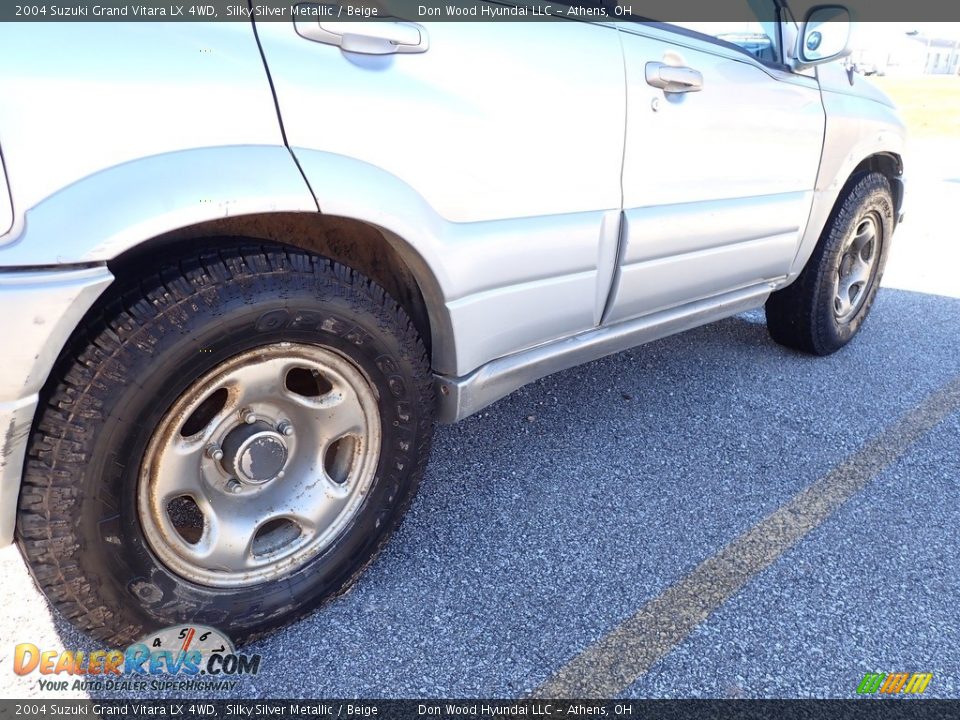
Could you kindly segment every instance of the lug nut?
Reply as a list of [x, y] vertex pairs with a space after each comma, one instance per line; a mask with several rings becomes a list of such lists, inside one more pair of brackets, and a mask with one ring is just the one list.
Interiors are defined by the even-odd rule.
[[251, 424], [256, 423], [258, 419], [256, 415], [253, 411], [249, 409], [244, 409], [240, 414], [241, 420], [247, 424]]
[[294, 427], [290, 422], [285, 420], [280, 422], [277, 427], [277, 431], [281, 434], [288, 437], [294, 435]]
[[223, 458], [224, 454], [222, 450], [219, 445], [215, 443], [210, 443], [206, 448], [206, 455], [210, 458], [217, 461], [221, 460]]
[[232, 494], [237, 494], [241, 492], [242, 488], [241, 484], [235, 480], [229, 480], [226, 486], [227, 491]]

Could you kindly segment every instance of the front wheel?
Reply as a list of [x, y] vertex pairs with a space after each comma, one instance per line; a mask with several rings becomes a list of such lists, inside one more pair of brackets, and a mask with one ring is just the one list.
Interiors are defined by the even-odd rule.
[[877, 172], [859, 177], [846, 191], [828, 222], [821, 239], [803, 271], [791, 285], [772, 294], [765, 305], [769, 332], [774, 340], [786, 346], [817, 355], [831, 354], [847, 344], [859, 330], [870, 311], [880, 284], [894, 228], [894, 208], [888, 180]]
[[412, 500], [426, 461], [432, 427], [433, 397], [425, 348], [407, 315], [381, 288], [354, 271], [318, 257], [275, 245], [208, 253], [183, 259], [114, 296], [66, 354], [32, 438], [19, 506], [18, 543], [36, 581], [54, 605], [91, 636], [120, 647], [160, 627], [185, 622], [216, 626], [240, 643], [289, 622], [345, 588], [374, 557]]

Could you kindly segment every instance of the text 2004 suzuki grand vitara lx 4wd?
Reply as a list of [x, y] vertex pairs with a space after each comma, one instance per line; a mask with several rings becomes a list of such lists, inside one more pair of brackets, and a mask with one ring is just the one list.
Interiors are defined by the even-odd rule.
[[187, 621], [217, 625], [240, 641], [281, 625], [344, 588], [374, 557], [410, 502], [426, 463], [433, 421], [456, 421], [545, 374], [765, 304], [773, 339], [808, 353], [830, 354], [852, 339], [870, 310], [901, 208], [903, 126], [887, 97], [837, 63], [847, 43], [849, 15], [837, 6], [820, 6], [797, 26], [778, 0], [752, 0], [756, 21], [709, 24], [634, 21], [514, 23], [323, 23], [314, 16], [281, 22], [147, 23], [21, 24], [0, 28], [0, 134], [7, 187], [0, 188], [0, 492], [0, 542], [17, 541], [37, 583], [59, 610], [92, 636], [118, 646], [156, 627]]

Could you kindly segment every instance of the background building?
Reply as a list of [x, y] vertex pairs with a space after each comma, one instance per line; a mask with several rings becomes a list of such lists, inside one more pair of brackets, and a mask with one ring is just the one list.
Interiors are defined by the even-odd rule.
[[960, 75], [960, 34], [943, 35], [936, 31], [940, 28], [934, 27], [925, 30], [905, 29], [904, 23], [888, 24], [884, 27], [871, 27], [885, 24], [868, 23], [855, 35], [851, 44], [854, 49], [847, 61], [864, 74], [893, 75]]

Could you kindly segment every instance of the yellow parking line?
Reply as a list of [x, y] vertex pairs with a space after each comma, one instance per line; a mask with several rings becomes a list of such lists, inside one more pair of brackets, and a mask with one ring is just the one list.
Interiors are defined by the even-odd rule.
[[533, 693], [536, 698], [611, 698], [628, 688], [656, 662], [670, 652], [724, 603], [732, 597], [753, 578], [825, 521], [842, 505], [877, 477], [883, 470], [896, 461], [919, 439], [946, 417], [960, 409], [960, 377], [957, 377], [930, 396], [848, 458], [697, 567], [595, 643], [573, 658]]

